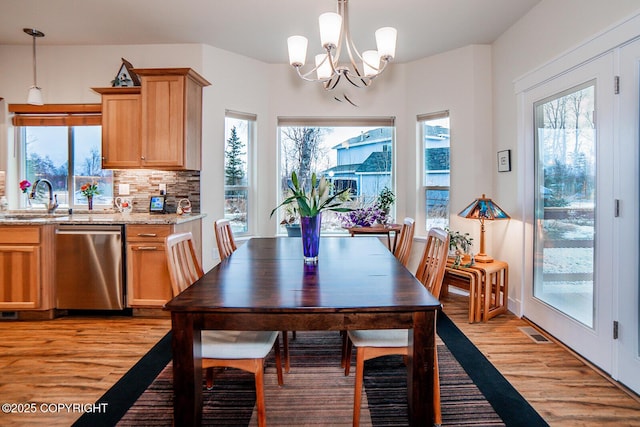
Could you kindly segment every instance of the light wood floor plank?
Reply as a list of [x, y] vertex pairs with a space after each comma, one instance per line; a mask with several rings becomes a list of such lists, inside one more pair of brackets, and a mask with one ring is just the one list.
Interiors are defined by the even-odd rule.
[[[139, 360], [170, 328], [170, 318], [67, 317], [46, 321], [0, 321], [0, 403], [93, 403]], [[509, 313], [493, 318], [487, 323], [467, 324], [468, 301], [466, 297], [451, 293], [443, 301], [445, 311], [471, 340], [552, 426], [640, 426], [640, 403], [628, 395], [557, 344], [536, 344], [518, 328], [529, 324]], [[38, 424], [56, 426], [68, 426], [82, 414], [61, 412], [52, 414], [0, 414], [0, 426], [20, 426]]]

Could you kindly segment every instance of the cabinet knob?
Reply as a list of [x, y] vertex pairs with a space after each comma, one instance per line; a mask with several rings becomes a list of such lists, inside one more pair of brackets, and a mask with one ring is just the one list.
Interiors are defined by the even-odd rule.
[[143, 156], [141, 156], [141, 160], [145, 160], [145, 157]]

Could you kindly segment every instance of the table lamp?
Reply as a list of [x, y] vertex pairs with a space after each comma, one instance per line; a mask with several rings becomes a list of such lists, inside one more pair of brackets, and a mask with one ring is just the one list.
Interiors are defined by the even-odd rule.
[[483, 194], [482, 197], [475, 200], [458, 214], [459, 216], [470, 219], [478, 219], [481, 224], [480, 251], [475, 257], [475, 261], [485, 263], [492, 262], [493, 258], [485, 253], [485, 220], [491, 220], [510, 219], [509, 215], [494, 202]]

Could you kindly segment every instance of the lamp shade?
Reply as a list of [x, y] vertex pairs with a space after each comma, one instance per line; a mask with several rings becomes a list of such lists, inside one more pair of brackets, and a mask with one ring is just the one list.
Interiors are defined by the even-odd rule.
[[315, 57], [315, 64], [317, 68], [316, 73], [317, 71], [317, 78], [321, 80], [324, 79], [329, 79], [332, 75], [332, 70], [330, 60], [328, 54], [317, 54]]
[[319, 22], [321, 42], [323, 48], [333, 48], [339, 45], [342, 23], [342, 16], [336, 13], [330, 12], [319, 15]]
[[287, 39], [288, 45], [289, 60], [291, 65], [296, 66], [304, 66], [306, 59], [306, 54], [308, 42], [307, 38], [303, 36], [295, 35], [297, 36], [292, 36]]
[[368, 77], [374, 76], [379, 73], [380, 63], [380, 58], [377, 51], [373, 50], [368, 50], [363, 52], [362, 56], [363, 60], [363, 67], [364, 75]]
[[380, 57], [389, 60], [394, 58], [396, 49], [397, 30], [392, 27], [382, 27], [375, 32], [376, 43], [378, 52]]
[[508, 214], [494, 202], [483, 194], [482, 197], [475, 200], [458, 214], [459, 216], [470, 219], [478, 219], [481, 224], [480, 246], [479, 253], [475, 256], [475, 260], [478, 262], [488, 263], [493, 261], [493, 258], [485, 253], [485, 220], [495, 220], [508, 219], [510, 218]]
[[35, 86], [32, 86], [29, 90], [28, 95], [27, 104], [34, 105], [43, 105], [43, 101], [42, 92], [40, 88]]
[[490, 198], [486, 198], [483, 193], [482, 197], [475, 200], [458, 214], [459, 216], [470, 219], [495, 220], [506, 219], [510, 218], [508, 214], [494, 202]]

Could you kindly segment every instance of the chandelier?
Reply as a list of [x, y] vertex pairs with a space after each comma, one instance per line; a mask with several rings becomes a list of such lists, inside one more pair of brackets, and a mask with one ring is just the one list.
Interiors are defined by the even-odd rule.
[[[325, 90], [333, 90], [343, 78], [356, 87], [367, 87], [372, 83], [373, 79], [382, 73], [388, 64], [395, 56], [397, 29], [390, 27], [384, 27], [377, 30], [375, 34], [377, 50], [367, 50], [360, 54], [353, 42], [349, 31], [348, 0], [337, 0], [337, 13], [328, 12], [320, 15], [319, 21], [321, 44], [325, 52], [315, 56], [315, 67], [305, 73], [300, 70], [305, 64], [308, 41], [306, 37], [297, 35], [288, 38], [289, 61], [303, 80], [323, 83]], [[349, 60], [349, 64], [339, 64], [343, 46], [346, 51]]]

